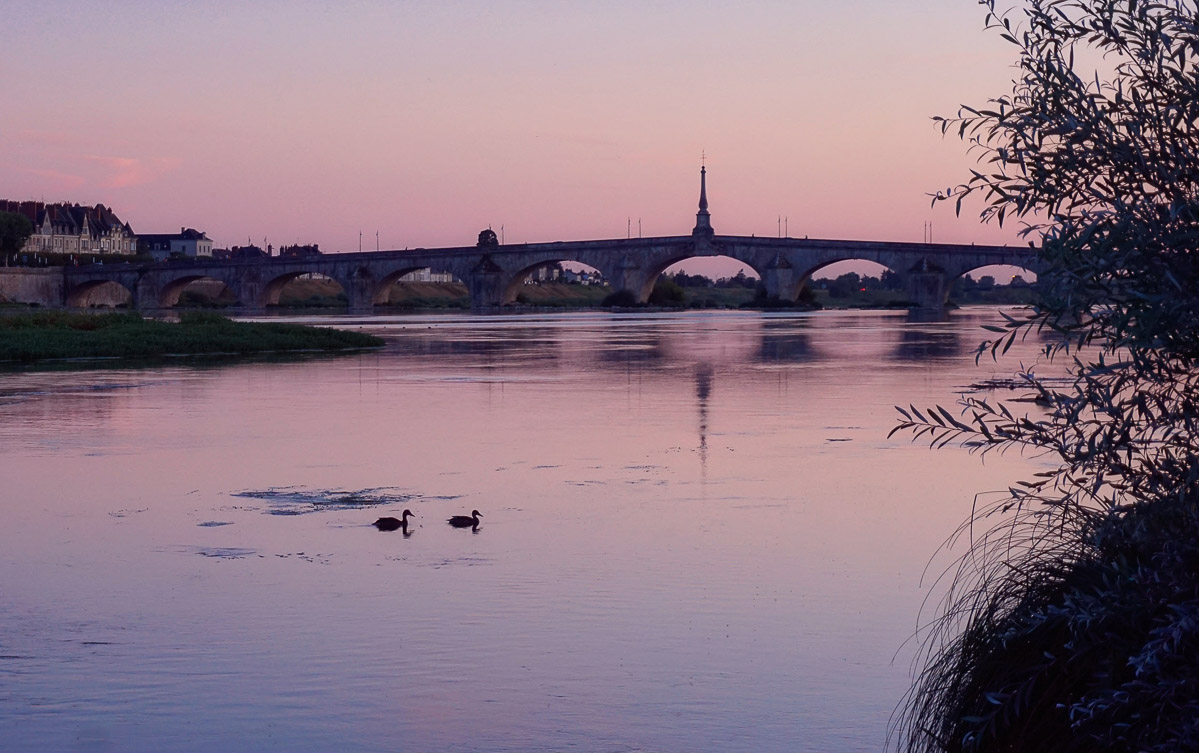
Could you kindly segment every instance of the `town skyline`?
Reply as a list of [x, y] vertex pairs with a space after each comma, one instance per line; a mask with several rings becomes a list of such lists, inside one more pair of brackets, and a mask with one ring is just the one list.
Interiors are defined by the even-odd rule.
[[[0, 196], [111, 205], [142, 234], [196, 226], [219, 245], [315, 243], [335, 253], [375, 247], [402, 248], [468, 245], [481, 227], [502, 228], [507, 243], [685, 234], [693, 221], [699, 155], [706, 151], [714, 225], [718, 233], [775, 236], [782, 217], [790, 236], [916, 241], [932, 221], [937, 242], [1015, 243], [1015, 229], [980, 226], [969, 206], [958, 219], [948, 207], [931, 208], [928, 193], [959, 181], [973, 163], [960, 143], [943, 139], [930, 119], [1001, 89], [1005, 45], [984, 31], [974, 3], [942, 0], [933, 3], [717, 4], [696, 10], [677, 3], [615, 4], [603, 11], [528, 2], [482, 11], [472, 4], [328, 7], [314, 3], [249, 9], [216, 2], [159, 9], [134, 1], [102, 9], [72, 2], [26, 3], [30, 13], [14, 12], [13, 46], [1, 53], [8, 97], [24, 104], [0, 114]], [[37, 96], [47, 80], [70, 82], [62, 96]]]

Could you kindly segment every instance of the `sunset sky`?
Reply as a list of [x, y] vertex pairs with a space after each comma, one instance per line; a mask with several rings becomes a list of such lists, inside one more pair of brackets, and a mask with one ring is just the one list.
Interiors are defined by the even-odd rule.
[[942, 138], [929, 116], [953, 113], [961, 102], [978, 104], [1007, 90], [1013, 54], [996, 35], [983, 32], [983, 12], [973, 0], [877, 0], [521, 2], [176, 2], [9, 0], [0, 59], [0, 198], [108, 204], [139, 233], [172, 232], [185, 225], [204, 230], [218, 244], [316, 242], [330, 252], [374, 248], [376, 230], [383, 248], [472, 244], [480, 228], [504, 226], [506, 243], [626, 236], [628, 221], [646, 235], [686, 234], [694, 224], [701, 152], [706, 152], [713, 226], [719, 234], [775, 235], [782, 214], [792, 236], [919, 241], [929, 220], [938, 242], [1018, 242], [1014, 229], [980, 226], [976, 206], [956, 220], [950, 206], [931, 208], [927, 193], [962, 180], [973, 163], [961, 141]]

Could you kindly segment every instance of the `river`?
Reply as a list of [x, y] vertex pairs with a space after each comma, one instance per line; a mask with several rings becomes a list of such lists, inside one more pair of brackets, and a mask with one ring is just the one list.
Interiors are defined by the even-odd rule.
[[[968, 514], [975, 495], [1026, 477], [1037, 466], [1013, 454], [985, 458], [888, 437], [897, 404], [950, 404], [974, 383], [1011, 375], [1032, 352], [975, 366], [973, 351], [995, 309], [958, 310], [947, 323], [914, 323], [900, 313], [865, 312], [312, 318], [385, 336], [386, 348], [365, 354], [219, 363], [186, 360], [152, 367], [6, 372], [0, 378], [0, 751], [878, 751], [884, 747], [889, 716], [909, 686], [917, 619], [933, 578], [952, 558], [939, 548]], [[376, 531], [369, 523], [408, 508], [416, 515], [408, 534]], [[476, 509], [483, 515], [477, 530], [450, 528], [445, 518]]]

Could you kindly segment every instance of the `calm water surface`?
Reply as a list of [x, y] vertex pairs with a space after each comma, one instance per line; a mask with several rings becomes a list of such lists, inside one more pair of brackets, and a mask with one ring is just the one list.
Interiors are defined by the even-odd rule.
[[[885, 438], [897, 403], [947, 403], [973, 383], [1014, 372], [1019, 359], [976, 367], [971, 352], [994, 310], [959, 311], [949, 323], [922, 324], [884, 313], [599, 315], [506, 318], [404, 317], [336, 320], [388, 338], [381, 353], [291, 361], [3, 374], [0, 387], [0, 751], [877, 751], [884, 747], [888, 717], [908, 686], [912, 635], [928, 585], [928, 560], [968, 512], [974, 492], [1002, 488], [1034, 467], [1016, 456], [986, 459]], [[369, 523], [408, 507], [417, 515], [409, 534], [377, 532]], [[477, 531], [452, 529], [444, 519], [477, 508], [484, 517]]]

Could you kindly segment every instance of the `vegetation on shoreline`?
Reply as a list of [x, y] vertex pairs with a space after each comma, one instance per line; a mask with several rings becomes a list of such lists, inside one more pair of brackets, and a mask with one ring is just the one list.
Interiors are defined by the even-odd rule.
[[333, 351], [375, 347], [384, 344], [380, 338], [363, 333], [291, 324], [236, 322], [210, 313], [185, 312], [178, 323], [145, 319], [135, 313], [77, 314], [56, 310], [0, 317], [0, 362], [26, 363], [51, 359], [86, 358], [135, 358], [176, 355], [229, 354], [249, 354], [322, 350]]
[[940, 122], [944, 132], [960, 134], [983, 163], [968, 182], [938, 196], [959, 206], [972, 193], [984, 198], [983, 220], [1019, 219], [1039, 242], [1038, 301], [990, 328], [997, 336], [978, 351], [999, 356], [1017, 339], [1055, 335], [1044, 355], [1066, 361], [1068, 384], [1038, 377], [1031, 367], [1021, 376], [1038, 408], [1009, 406], [966, 395], [957, 410], [904, 408], [901, 425], [938, 447], [956, 441], [980, 453], [1015, 449], [1051, 463], [1049, 468], [1010, 487], [1006, 499], [975, 512], [959, 532], [971, 542], [951, 578], [939, 618], [927, 626], [924, 667], [897, 721], [898, 747], [910, 753], [1082, 751], [1168, 753], [1199, 748], [1199, 263], [1199, 68], [1199, 8], [1193, 0], [1153, 3], [1100, 0], [1028, 0], [1018, 24], [984, 0], [987, 26], [1016, 48], [1018, 64], [1012, 92]]

